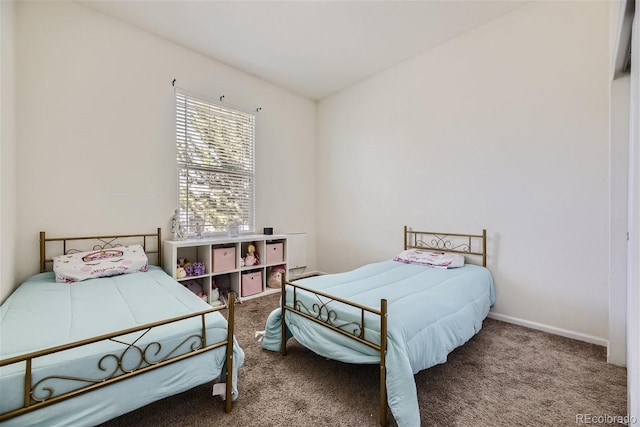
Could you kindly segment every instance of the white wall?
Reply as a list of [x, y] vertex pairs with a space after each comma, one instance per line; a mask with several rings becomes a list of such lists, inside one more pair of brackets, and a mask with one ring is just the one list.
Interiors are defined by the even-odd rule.
[[606, 345], [608, 331], [608, 229], [609, 225], [608, 134], [608, 5], [604, 2], [532, 2], [516, 11], [322, 101], [318, 109], [318, 171], [332, 172], [318, 175], [318, 268], [335, 272], [391, 257], [401, 250], [403, 225], [432, 230], [474, 232], [488, 228], [489, 267], [495, 278], [497, 302], [492, 312], [504, 319], [521, 320], [540, 327], [551, 326], [555, 331]]
[[16, 228], [17, 224], [16, 159], [17, 142], [16, 138], [15, 97], [15, 51], [14, 47], [15, 39], [15, 1], [1, 1], [0, 6], [0, 237], [0, 259], [4, 260], [0, 266], [0, 303], [7, 297], [13, 286], [15, 275], [15, 266]]
[[[18, 256], [17, 279], [21, 280], [38, 270], [38, 232], [43, 229], [51, 236], [154, 231], [157, 226], [163, 226], [165, 236], [169, 237], [168, 223], [176, 204], [175, 132], [173, 78], [177, 79], [177, 86], [216, 99], [221, 95], [231, 104], [248, 108], [262, 107], [257, 119], [257, 208], [257, 227], [272, 226], [276, 233], [306, 231], [310, 240], [309, 262], [312, 269], [315, 263], [315, 139], [316, 107], [315, 103], [264, 81], [132, 27], [73, 2], [18, 2], [18, 55], [17, 123], [18, 133]], [[288, 208], [287, 199], [295, 199], [296, 209]]]

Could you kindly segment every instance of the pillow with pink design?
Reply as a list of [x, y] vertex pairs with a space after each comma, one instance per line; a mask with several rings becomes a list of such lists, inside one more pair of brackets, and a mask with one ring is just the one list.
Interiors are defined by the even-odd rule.
[[444, 268], [455, 268], [464, 266], [465, 260], [463, 255], [455, 253], [440, 252], [416, 249], [409, 249], [402, 252], [394, 258], [394, 261], [404, 262], [404, 263], [425, 265], [433, 267]]
[[57, 282], [64, 283], [76, 282], [99, 277], [105, 277], [136, 272], [144, 272], [148, 271], [148, 259], [141, 245], [127, 246], [81, 252], [54, 257], [53, 262], [53, 268]]

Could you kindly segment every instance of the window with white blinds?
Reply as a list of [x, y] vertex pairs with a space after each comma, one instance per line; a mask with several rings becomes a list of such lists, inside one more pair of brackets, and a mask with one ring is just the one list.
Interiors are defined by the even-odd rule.
[[180, 219], [189, 234], [201, 231], [213, 233], [226, 231], [230, 224], [238, 225], [240, 231], [254, 232], [255, 142], [255, 115], [229, 108], [176, 90], [176, 136]]

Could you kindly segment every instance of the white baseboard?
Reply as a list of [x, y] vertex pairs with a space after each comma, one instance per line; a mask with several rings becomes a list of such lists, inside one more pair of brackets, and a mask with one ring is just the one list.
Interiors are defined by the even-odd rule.
[[563, 329], [535, 322], [509, 316], [497, 313], [490, 312], [488, 317], [497, 320], [506, 322], [553, 334], [601, 346], [608, 348], [609, 341], [603, 338], [591, 335]]

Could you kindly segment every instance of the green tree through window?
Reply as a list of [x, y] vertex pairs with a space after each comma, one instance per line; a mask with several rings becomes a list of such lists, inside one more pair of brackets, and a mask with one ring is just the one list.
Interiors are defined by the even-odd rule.
[[255, 163], [255, 115], [232, 109], [176, 90], [176, 137], [180, 218], [188, 233], [195, 233], [198, 221], [203, 221], [203, 232], [225, 232], [231, 222], [237, 225], [240, 231], [255, 231], [254, 212]]

